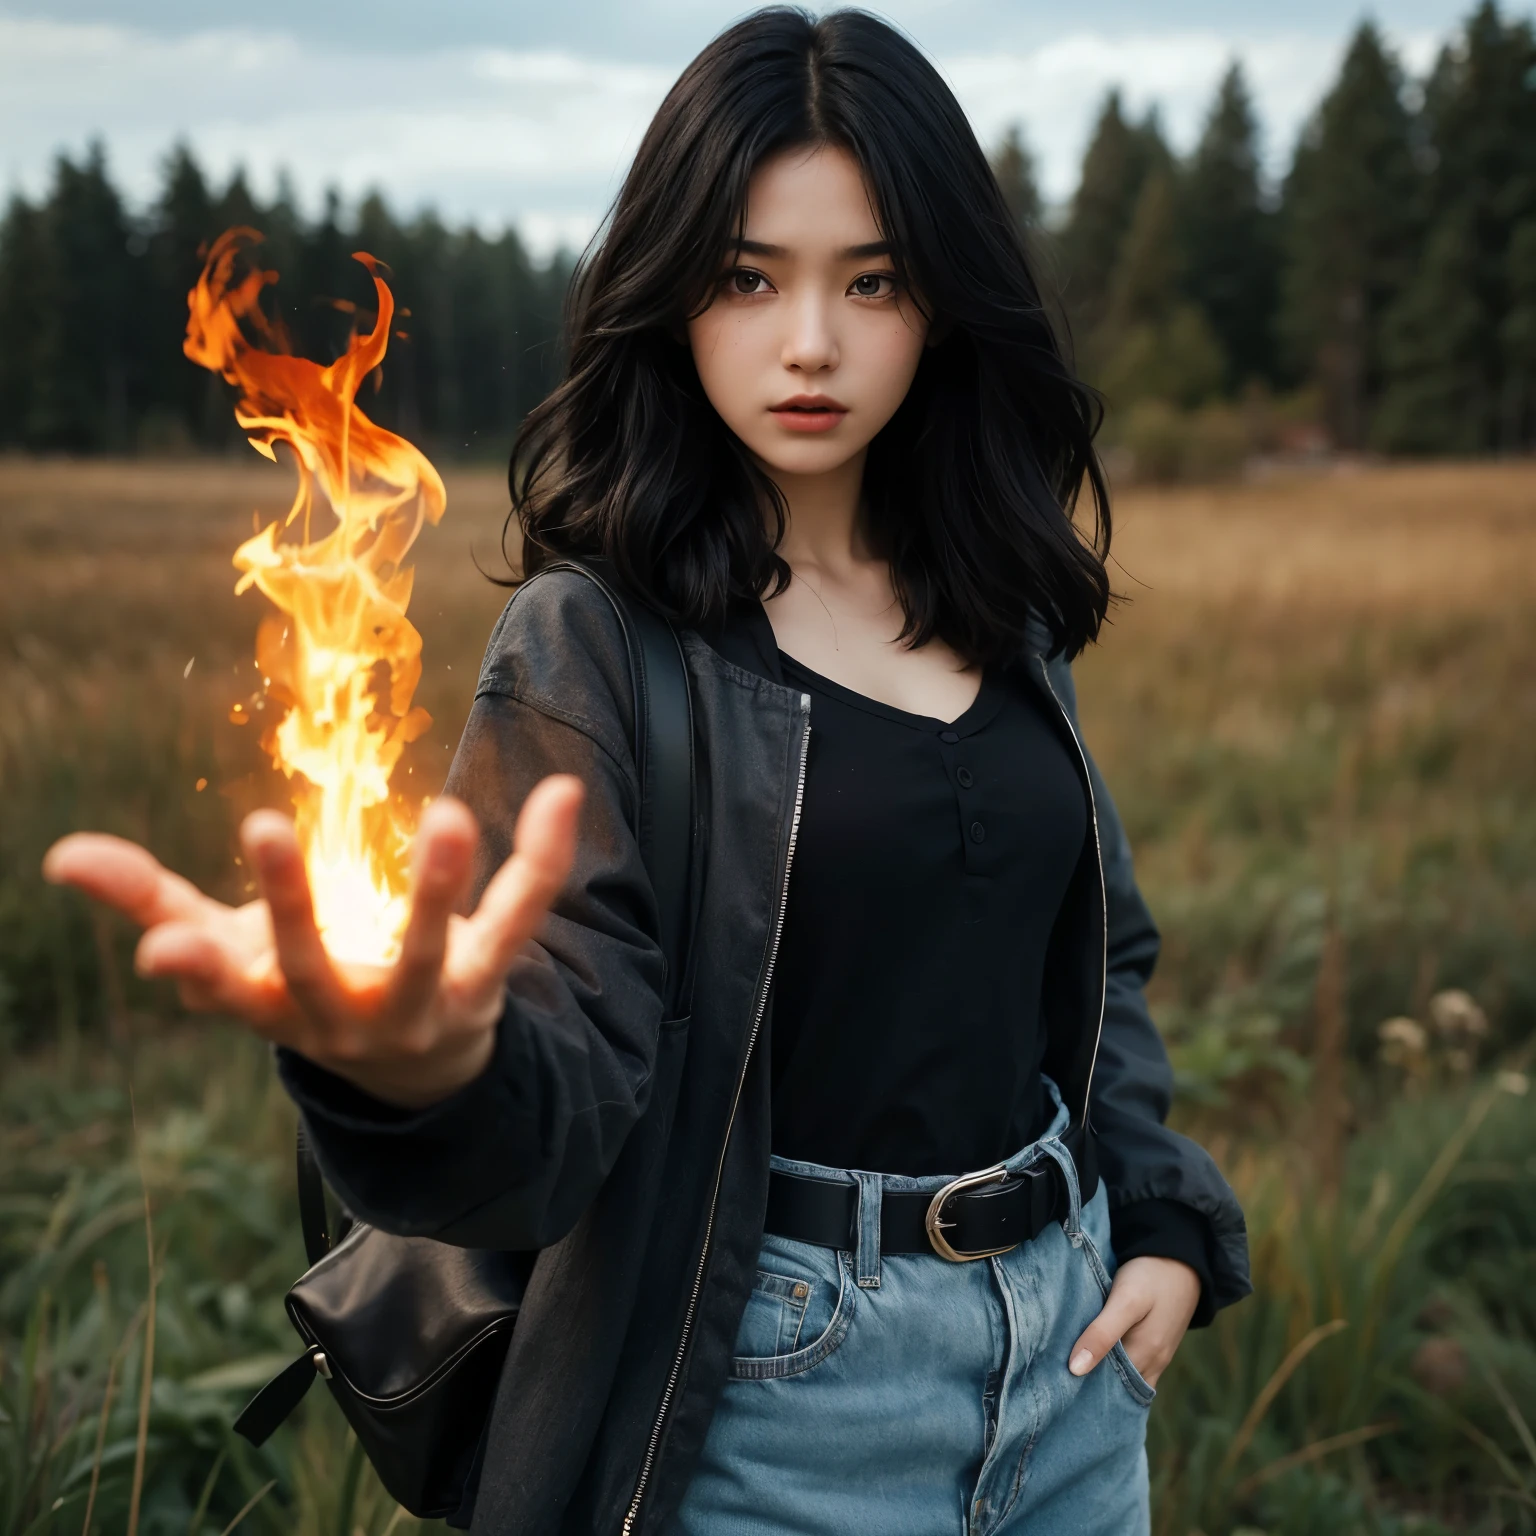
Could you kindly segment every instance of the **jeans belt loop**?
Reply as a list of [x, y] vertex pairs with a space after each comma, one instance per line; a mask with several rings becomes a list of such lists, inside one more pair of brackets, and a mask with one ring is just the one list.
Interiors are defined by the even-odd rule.
[[1082, 1227], [1082, 1203], [1076, 1165], [1067, 1146], [1060, 1138], [1049, 1138], [1043, 1144], [1043, 1149], [1049, 1159], [1057, 1165], [1067, 1192], [1067, 1212], [1062, 1222], [1064, 1232], [1073, 1248], [1081, 1248], [1084, 1238]]
[[855, 1273], [857, 1286], [867, 1289], [879, 1289], [881, 1284], [881, 1216], [883, 1189], [879, 1173], [857, 1172], [859, 1194], [856, 1221]]

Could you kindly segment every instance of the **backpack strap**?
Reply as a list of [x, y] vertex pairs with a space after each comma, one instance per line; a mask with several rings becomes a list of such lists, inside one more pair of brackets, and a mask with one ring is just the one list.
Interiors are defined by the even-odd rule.
[[329, 1251], [333, 1244], [322, 1176], [310, 1145], [304, 1121], [300, 1115], [296, 1132], [296, 1171], [300, 1221], [307, 1260], [312, 1267]]
[[691, 946], [694, 910], [690, 902], [694, 804], [694, 748], [691, 692], [681, 642], [673, 625], [653, 609], [623, 593], [591, 565], [563, 559], [542, 568], [540, 572], [566, 570], [583, 575], [605, 594], [625, 635], [634, 703], [634, 754], [641, 790], [637, 833], [642, 857], [657, 899], [660, 943], [665, 962], [664, 1019], [686, 1017], [691, 1000]]

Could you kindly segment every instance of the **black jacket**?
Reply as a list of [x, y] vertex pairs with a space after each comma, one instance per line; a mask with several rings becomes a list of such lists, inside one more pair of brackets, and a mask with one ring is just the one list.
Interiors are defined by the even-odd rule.
[[[811, 700], [782, 685], [771, 630], [759, 603], [744, 604], [713, 642], [685, 634], [699, 746], [695, 878], [702, 881], [691, 1019], [663, 1020], [655, 903], [634, 835], [637, 801], [629, 676], [622, 632], [604, 597], [580, 575], [555, 572], [531, 581], [510, 602], [490, 640], [475, 702], [446, 786], [480, 818], [480, 885], [509, 853], [516, 812], [534, 783], [556, 770], [578, 774], [588, 786], [574, 870], [540, 937], [513, 968], [493, 1062], [478, 1081], [424, 1113], [394, 1112], [289, 1052], [279, 1060], [328, 1179], [351, 1210], [382, 1229], [476, 1247], [541, 1251], [511, 1344], [490, 1435], [473, 1528], [486, 1536], [659, 1533], [681, 1497], [723, 1381], [755, 1268], [766, 1199], [770, 1132], [767, 1034], [771, 985], [802, 791]], [[1069, 888], [1048, 964], [1043, 1009], [1049, 1040], [1044, 1063], [1080, 1126], [1086, 1101], [1096, 1163], [1114, 1208], [1154, 1199], [1176, 1202], [1205, 1223], [1210, 1278], [1207, 1313], [1249, 1291], [1245, 1223], [1234, 1196], [1205, 1151], [1163, 1126], [1172, 1091], [1170, 1065], [1141, 995], [1158, 953], [1158, 936], [1135, 886], [1126, 838], [1096, 769], [1080, 755], [1096, 826]], [[1055, 704], [1077, 754], [1071, 673], [1032, 652], [1018, 663]]]

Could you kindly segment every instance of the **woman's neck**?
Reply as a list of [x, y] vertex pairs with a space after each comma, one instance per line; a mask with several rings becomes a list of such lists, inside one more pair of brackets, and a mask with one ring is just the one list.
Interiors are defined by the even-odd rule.
[[764, 605], [779, 647], [810, 669], [864, 695], [909, 712], [948, 721], [957, 718], [975, 701], [981, 680], [980, 667], [970, 667], [937, 637], [915, 652], [900, 641], [906, 614], [893, 588], [890, 567], [871, 550], [861, 499], [864, 454], [836, 470], [814, 477], [774, 476], [787, 505], [788, 519], [778, 553], [789, 564], [794, 580]]
[[786, 503], [786, 528], [777, 552], [796, 571], [842, 572], [871, 558], [862, 512], [862, 484], [866, 453], [862, 451], [843, 465], [820, 475], [806, 476], [770, 472]]

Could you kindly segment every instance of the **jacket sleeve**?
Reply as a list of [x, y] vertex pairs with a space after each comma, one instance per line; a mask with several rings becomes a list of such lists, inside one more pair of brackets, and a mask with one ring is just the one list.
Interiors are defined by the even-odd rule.
[[[1136, 883], [1129, 843], [1107, 787], [1085, 746], [1104, 871], [1108, 940], [1104, 1023], [1094, 1070], [1089, 1109], [1101, 1175], [1107, 1188], [1118, 1257], [1157, 1252], [1193, 1261], [1205, 1288], [1195, 1323], [1208, 1322], [1216, 1311], [1251, 1292], [1245, 1220], [1234, 1193], [1205, 1149], [1164, 1125], [1172, 1101], [1173, 1077], [1168, 1055], [1148, 1009], [1144, 990], [1156, 964], [1160, 943], [1158, 932]], [[1082, 741], [1072, 674], [1064, 660], [1048, 663], [1052, 682]], [[1191, 1250], [1197, 1238], [1203, 1239], [1203, 1255]], [[1161, 1248], [1152, 1233], [1167, 1237]]]
[[383, 1230], [487, 1249], [544, 1248], [568, 1232], [597, 1191], [645, 1107], [661, 1019], [662, 963], [654, 898], [633, 831], [638, 793], [632, 752], [630, 679], [622, 632], [603, 595], [575, 573], [550, 573], [514, 595], [492, 636], [471, 713], [445, 786], [476, 814], [481, 832], [473, 902], [510, 851], [515, 818], [530, 788], [550, 772], [574, 772], [586, 785], [575, 866], [537, 938], [513, 965], [492, 1061], [478, 1080], [421, 1113], [394, 1110], [291, 1051], [279, 1051], [280, 1076], [301, 1110], [323, 1173], [351, 1212]]

